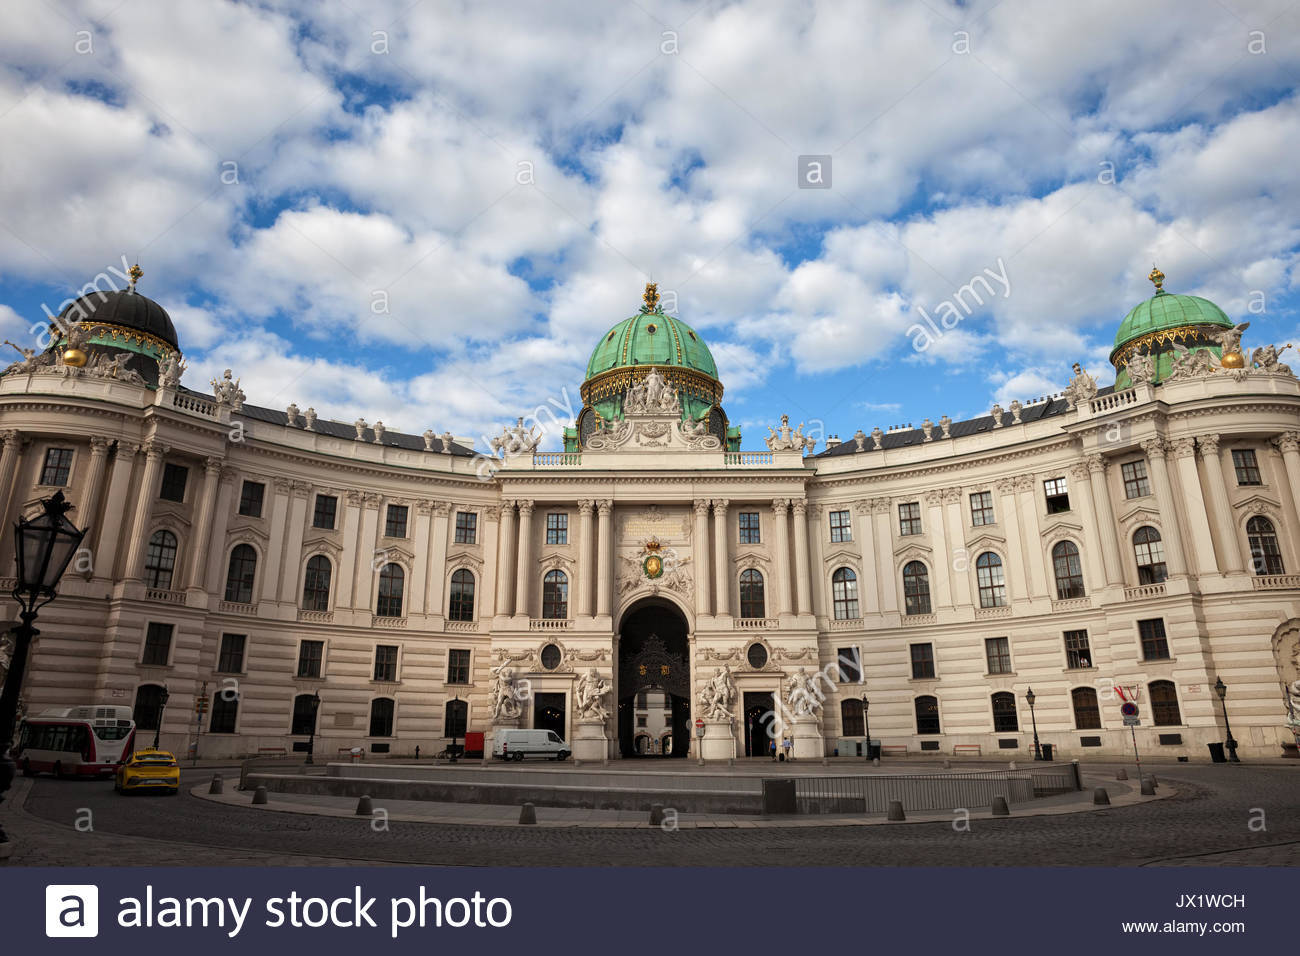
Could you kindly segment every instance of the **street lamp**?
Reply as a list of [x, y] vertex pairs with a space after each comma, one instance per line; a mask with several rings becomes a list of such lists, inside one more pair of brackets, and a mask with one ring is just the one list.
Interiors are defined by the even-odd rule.
[[160, 746], [160, 735], [164, 712], [169, 699], [169, 691], [165, 683], [161, 689], [158, 699], [159, 705], [159, 709], [153, 745], [153, 749], [158, 750]]
[[[33, 625], [39, 610], [57, 597], [55, 589], [86, 533], [66, 520], [66, 512], [72, 508], [60, 490], [52, 497], [42, 501], [42, 512], [34, 518], [20, 518], [15, 524], [14, 534], [17, 575], [12, 595], [20, 606], [20, 622], [13, 630], [13, 651], [0, 699], [0, 801], [14, 779], [17, 767], [9, 752], [14, 737], [17, 708], [31, 642], [39, 633]], [[0, 826], [0, 845], [8, 842], [4, 830]]]
[[1231, 733], [1226, 707], [1226, 700], [1227, 687], [1220, 677], [1216, 677], [1214, 688], [1220, 700], [1224, 718], [1226, 735], [1225, 746], [1228, 752], [1228, 762], [1240, 762], [1237, 753], [1237, 743]]
[[321, 701], [317, 690], [311, 698], [312, 702], [312, 721], [305, 764], [310, 765], [314, 764], [313, 753], [314, 755], [314, 738], [317, 727], [318, 716]]
[[864, 692], [861, 696], [864, 724], [864, 733], [866, 740], [866, 759], [870, 760], [872, 756], [871, 740], [869, 732], [868, 710], [869, 706], [869, 700]]
[[456, 743], [460, 711], [459, 704], [459, 697], [457, 692], [454, 701], [457, 706], [453, 707], [453, 712], [455, 719], [452, 723], [452, 744], [449, 749], [448, 758], [449, 763], [457, 763]]
[[1025, 696], [1031, 710], [1031, 720], [1033, 728], [1033, 736], [1034, 760], [1041, 761], [1042, 757], [1036, 723], [1036, 717], [1034, 707], [1036, 696], [1032, 690], [1033, 689], [1029, 687]]

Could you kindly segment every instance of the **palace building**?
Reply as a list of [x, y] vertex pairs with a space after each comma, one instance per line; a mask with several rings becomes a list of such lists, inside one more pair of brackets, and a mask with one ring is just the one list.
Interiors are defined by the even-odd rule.
[[[132, 705], [139, 728], [162, 726], [163, 746], [213, 757], [300, 751], [434, 754], [473, 731], [532, 726], [586, 741], [585, 756], [696, 755], [695, 721], [709, 717], [704, 757], [768, 753], [768, 725], [795, 736], [795, 757], [858, 756], [868, 734], [891, 756], [929, 751], [1028, 758], [1036, 736], [1061, 759], [1133, 753], [1120, 703], [1137, 702], [1142, 752], [1205, 758], [1207, 744], [1225, 740], [1224, 707], [1242, 755], [1277, 756], [1294, 743], [1287, 719], [1300, 661], [1300, 384], [1272, 346], [1242, 350], [1243, 330], [1210, 301], [1162, 289], [1123, 317], [1112, 354], [1117, 380], [1100, 388], [1078, 365], [1063, 393], [965, 420], [865, 431], [822, 448], [783, 419], [761, 451], [745, 451], [723, 407], [723, 382], [705, 341], [647, 288], [642, 306], [596, 342], [562, 452], [544, 452], [524, 420], [479, 451], [448, 433], [415, 435], [248, 403], [230, 371], [207, 391], [184, 386], [181, 346], [167, 311], [135, 288], [88, 292], [63, 310], [46, 350], [25, 355], [0, 376], [0, 511], [7, 525], [62, 490], [88, 535], [54, 602], [43, 610], [23, 693], [26, 713], [87, 703]], [[578, 703], [583, 680], [608, 682], [605, 706]], [[13, 574], [12, 535], [0, 536], [0, 569]], [[4, 597], [0, 617], [16, 620], [16, 604]]]

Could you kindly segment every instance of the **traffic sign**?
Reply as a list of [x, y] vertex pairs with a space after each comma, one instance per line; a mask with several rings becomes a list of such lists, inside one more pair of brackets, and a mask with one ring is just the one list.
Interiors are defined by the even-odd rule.
[[1125, 717], [1137, 717], [1139, 713], [1137, 704], [1133, 702], [1124, 702], [1121, 707], [1121, 714]]
[[1139, 716], [1135, 714], [1131, 715], [1125, 714], [1123, 717], [1123, 725], [1132, 727], [1141, 725]]
[[704, 737], [705, 724], [702, 719], [697, 718], [695, 721], [695, 725], [696, 735], [699, 737]]

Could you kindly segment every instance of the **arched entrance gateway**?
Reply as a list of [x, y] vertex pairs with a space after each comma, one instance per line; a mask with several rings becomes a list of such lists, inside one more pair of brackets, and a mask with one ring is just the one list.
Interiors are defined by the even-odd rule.
[[625, 612], [620, 630], [617, 670], [618, 722], [619, 750], [622, 757], [685, 757], [690, 749], [690, 661], [686, 619], [680, 610], [669, 600], [651, 597], [637, 602]]

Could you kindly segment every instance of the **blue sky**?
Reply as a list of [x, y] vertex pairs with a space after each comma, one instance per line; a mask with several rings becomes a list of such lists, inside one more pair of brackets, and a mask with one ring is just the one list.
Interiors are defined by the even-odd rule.
[[[576, 410], [583, 366], [603, 331], [638, 308], [643, 283], [653, 278], [714, 350], [730, 416], [755, 448], [784, 412], [822, 435], [971, 414], [1062, 389], [1075, 360], [1109, 384], [1108, 346], [1125, 311], [1152, 292], [1145, 275], [1157, 261], [1171, 291], [1202, 293], [1251, 326], [1245, 344], [1300, 342], [1297, 254], [1300, 249], [1300, 9], [1287, 2], [1053, 3], [655, 3], [262, 3], [90, 0], [30, 5], [0, 40], [0, 335], [26, 345], [30, 327], [100, 271], [138, 260], [146, 272], [140, 287], [173, 314], [196, 388], [231, 366], [254, 404], [314, 406], [322, 416], [481, 437], [542, 406]], [[1006, 277], [933, 346], [918, 352], [912, 326], [979, 275]], [[830, 189], [799, 189], [799, 156], [830, 155]]]

